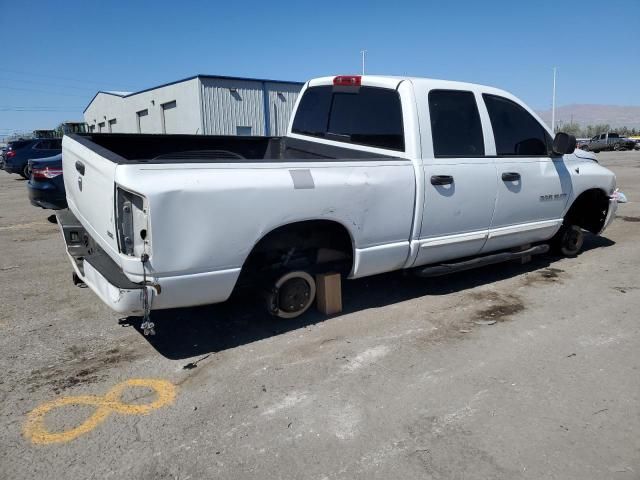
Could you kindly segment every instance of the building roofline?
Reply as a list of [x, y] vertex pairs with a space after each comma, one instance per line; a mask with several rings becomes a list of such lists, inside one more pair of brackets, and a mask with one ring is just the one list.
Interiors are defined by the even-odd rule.
[[126, 98], [157, 89], [192, 80], [201, 78], [230, 80], [251, 81], [255, 81], [265, 83], [277, 83], [293, 85], [304, 85], [304, 82], [267, 79], [246, 77], [228, 76], [202, 74], [198, 74], [189, 77], [159, 85], [124, 95], [120, 95], [116, 93], [102, 90], [98, 91], [87, 105], [83, 111], [83, 115], [100, 93]]

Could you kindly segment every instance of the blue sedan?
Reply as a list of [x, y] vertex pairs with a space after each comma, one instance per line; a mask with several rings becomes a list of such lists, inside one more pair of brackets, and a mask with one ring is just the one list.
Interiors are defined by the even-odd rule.
[[67, 208], [65, 188], [63, 180], [62, 161], [62, 154], [51, 157], [29, 160], [31, 175], [28, 184], [29, 197], [32, 204], [41, 208], [57, 210]]

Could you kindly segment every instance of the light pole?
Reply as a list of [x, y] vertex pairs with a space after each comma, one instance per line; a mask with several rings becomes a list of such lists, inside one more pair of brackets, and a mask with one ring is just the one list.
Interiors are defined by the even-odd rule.
[[365, 56], [367, 52], [367, 50], [363, 50], [365, 49], [361, 50], [362, 60], [362, 75], [366, 74], [365, 73]]
[[556, 93], [556, 77], [557, 69], [555, 66], [553, 69], [553, 83], [552, 104], [552, 121], [551, 119], [552, 127], [552, 132], [555, 136], [555, 115]]

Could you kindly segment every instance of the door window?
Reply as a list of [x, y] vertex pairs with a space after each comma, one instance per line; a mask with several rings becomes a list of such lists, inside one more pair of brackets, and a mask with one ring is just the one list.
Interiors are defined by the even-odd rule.
[[483, 98], [487, 108], [491, 122], [495, 140], [497, 155], [502, 156], [547, 156], [551, 150], [552, 142], [551, 137], [536, 119], [522, 107], [514, 102], [503, 97], [483, 93]]
[[484, 156], [484, 141], [481, 123], [474, 94], [468, 91], [446, 90], [432, 90], [429, 94], [429, 104], [434, 153], [435, 157], [471, 157]]
[[352, 89], [335, 89], [331, 86], [321, 86], [308, 88], [300, 102], [294, 120], [292, 131], [296, 133], [350, 143], [400, 151], [404, 151], [404, 139], [401, 103], [399, 93], [395, 90], [372, 87], [363, 87]]

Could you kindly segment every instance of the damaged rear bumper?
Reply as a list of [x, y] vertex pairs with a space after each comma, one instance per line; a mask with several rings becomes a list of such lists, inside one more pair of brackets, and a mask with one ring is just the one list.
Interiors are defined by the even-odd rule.
[[223, 302], [231, 295], [240, 273], [240, 268], [236, 268], [200, 273], [194, 273], [175, 276], [159, 276], [154, 274], [147, 278], [158, 288], [132, 282], [114, 260], [94, 242], [74, 215], [68, 209], [57, 211], [56, 216], [66, 244], [68, 256], [77, 275], [99, 298], [113, 310], [121, 314], [140, 315], [144, 314], [143, 303], [143, 289], [147, 288], [152, 310], [193, 306]]
[[[126, 277], [120, 268], [91, 238], [77, 219], [70, 211], [65, 209], [56, 213], [57, 219], [66, 244], [67, 253], [76, 274], [100, 299], [112, 309], [119, 313], [126, 314], [143, 314], [142, 301], [143, 286], [132, 282]], [[149, 287], [149, 291], [152, 296], [153, 289]]]

